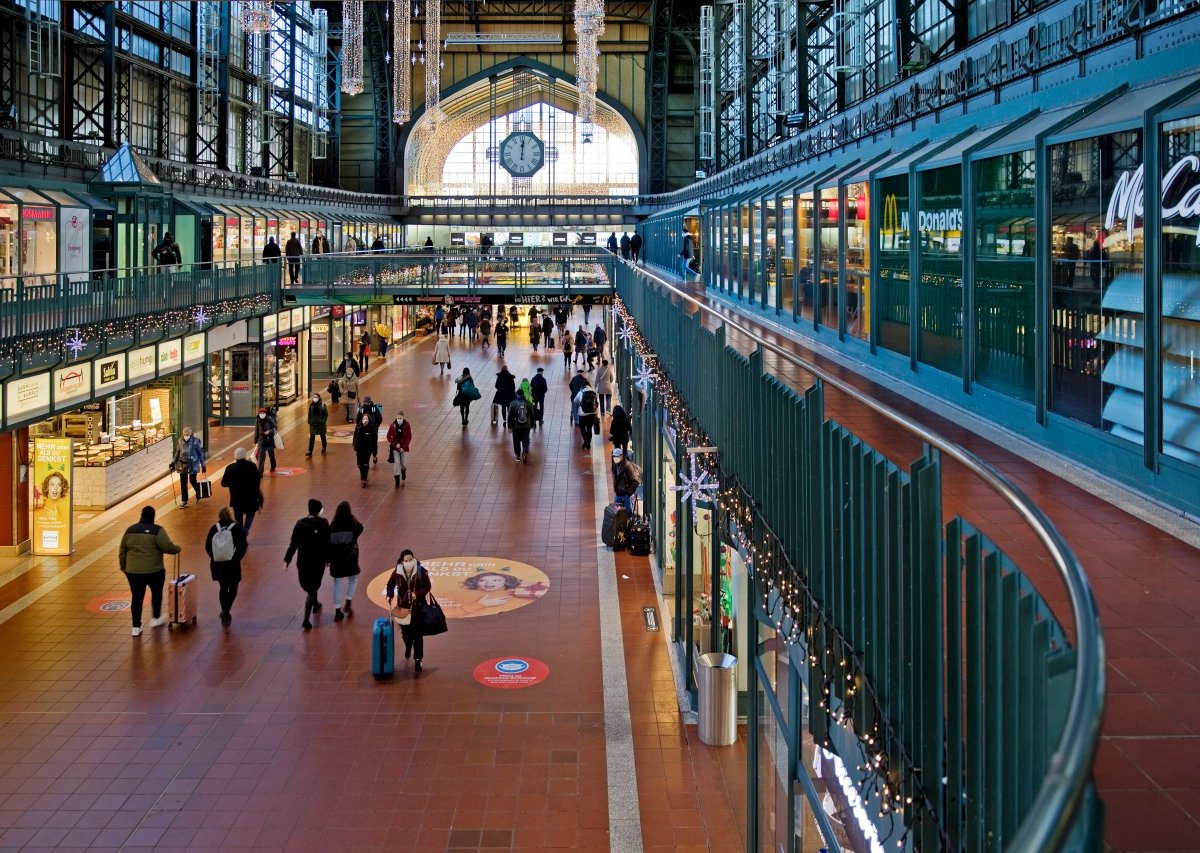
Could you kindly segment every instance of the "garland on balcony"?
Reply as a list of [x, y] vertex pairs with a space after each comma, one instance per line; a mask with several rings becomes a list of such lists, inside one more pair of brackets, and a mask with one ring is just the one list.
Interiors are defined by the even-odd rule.
[[[787, 647], [805, 638], [810, 675], [819, 674], [818, 707], [833, 721], [855, 737], [861, 753], [855, 770], [866, 775], [859, 786], [864, 801], [873, 794], [881, 804], [880, 818], [894, 817], [908, 811], [905, 830], [897, 843], [901, 849], [924, 815], [932, 819], [944, 850], [953, 846], [913, 759], [906, 750], [866, 672], [862, 657], [843, 633], [824, 615], [821, 604], [757, 509], [753, 498], [737, 477], [723, 472], [713, 453], [708, 459], [697, 464], [722, 486], [715, 501], [734, 521], [733, 536], [740, 551], [746, 556], [750, 572], [762, 590], [762, 609]], [[641, 395], [653, 387], [657, 402], [666, 409], [684, 446], [711, 446], [713, 441], [697, 422], [667, 371], [662, 366], [620, 296], [613, 304], [618, 340], [632, 351], [641, 364], [632, 377]], [[872, 721], [868, 731], [860, 731], [855, 724], [856, 710], [866, 708]], [[827, 640], [820, 656], [813, 648], [818, 628]], [[832, 672], [835, 668], [846, 675], [844, 686]], [[834, 746], [827, 733], [821, 746], [829, 750]], [[940, 786], [943, 768], [932, 770]], [[841, 701], [835, 712], [832, 700], [837, 696]], [[899, 757], [895, 768], [888, 753]]]

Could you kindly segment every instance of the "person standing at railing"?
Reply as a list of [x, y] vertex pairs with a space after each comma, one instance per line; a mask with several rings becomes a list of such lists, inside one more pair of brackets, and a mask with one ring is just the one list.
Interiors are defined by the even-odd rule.
[[271, 264], [278, 264], [281, 256], [281, 249], [272, 235], [268, 240], [267, 244], [264, 248], [262, 256], [264, 263]]
[[310, 254], [316, 255], [330, 253], [328, 241], [323, 233], [318, 233], [312, 242]]
[[289, 283], [293, 286], [297, 284], [300, 276], [300, 260], [304, 253], [303, 246], [296, 233], [292, 231], [290, 239], [287, 242], [284, 250], [288, 260], [288, 269]]
[[386, 246], [381, 236], [376, 236], [376, 237], [372, 244], [371, 249], [374, 252], [383, 252], [386, 250]]
[[160, 243], [152, 250], [152, 255], [160, 268], [167, 273], [179, 269], [182, 261], [181, 252], [171, 233], [167, 232]]
[[636, 230], [630, 238], [630, 249], [632, 260], [635, 265], [638, 263], [643, 243], [641, 235]]

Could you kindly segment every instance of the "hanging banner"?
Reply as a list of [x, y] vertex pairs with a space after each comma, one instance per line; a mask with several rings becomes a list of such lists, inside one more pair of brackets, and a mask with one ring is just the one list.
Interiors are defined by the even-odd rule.
[[72, 553], [72, 509], [71, 480], [73, 476], [73, 439], [34, 438], [33, 485], [32, 553], [41, 556], [63, 556]]

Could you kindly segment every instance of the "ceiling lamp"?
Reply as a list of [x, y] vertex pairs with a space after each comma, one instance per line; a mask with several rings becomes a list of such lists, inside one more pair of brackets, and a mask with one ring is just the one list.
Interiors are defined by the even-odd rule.
[[410, 67], [413, 62], [410, 51], [411, 11], [408, 0], [393, 0], [393, 46], [392, 53], [393, 75], [393, 121], [401, 125], [409, 120], [411, 113], [411, 71]]
[[595, 110], [595, 97], [598, 72], [598, 39], [605, 29], [604, 0], [576, 0], [575, 9], [576, 57], [576, 76], [580, 95], [578, 117], [582, 122], [592, 122]]
[[427, 0], [426, 9], [425, 40], [426, 44], [425, 67], [425, 96], [427, 120], [431, 130], [436, 128], [444, 116], [440, 108], [440, 71], [443, 64], [441, 53], [441, 14], [442, 0]]
[[443, 39], [443, 45], [491, 45], [500, 44], [504, 45], [523, 44], [550, 45], [563, 43], [563, 33], [558, 30], [554, 31], [518, 32], [459, 32], [447, 33]]
[[357, 95], [363, 91], [363, 0], [343, 0], [342, 9], [343, 33], [341, 65], [342, 91], [349, 95]]
[[243, 0], [242, 9], [242, 21], [243, 29], [246, 33], [257, 34], [270, 32], [272, 19], [273, 0]]

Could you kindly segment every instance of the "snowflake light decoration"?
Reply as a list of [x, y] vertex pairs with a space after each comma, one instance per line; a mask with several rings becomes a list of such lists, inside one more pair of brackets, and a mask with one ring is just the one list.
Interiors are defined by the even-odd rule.
[[194, 316], [194, 326], [204, 326], [209, 322], [210, 318], [205, 311], [204, 306], [199, 306]]
[[72, 329], [68, 331], [72, 334], [65, 342], [66, 349], [70, 351], [72, 356], [72, 360], [76, 360], [87, 345], [85, 341], [81, 337], [79, 329]]
[[679, 485], [668, 486], [671, 491], [683, 493], [682, 500], [689, 502], [691, 507], [693, 524], [697, 523], [697, 505], [699, 501], [707, 498], [720, 489], [720, 485], [715, 482], [707, 482], [709, 475], [707, 471], [697, 471], [696, 453], [690, 453], [690, 474], [681, 473]]
[[654, 370], [644, 363], [633, 375], [633, 379], [636, 384], [647, 385], [654, 381]]
[[621, 342], [627, 345], [631, 344], [633, 335], [633, 331], [631, 325], [625, 324], [617, 331], [617, 335]]

